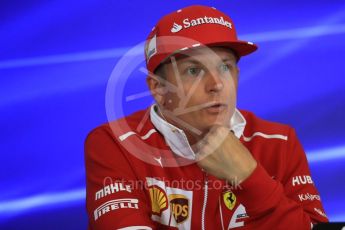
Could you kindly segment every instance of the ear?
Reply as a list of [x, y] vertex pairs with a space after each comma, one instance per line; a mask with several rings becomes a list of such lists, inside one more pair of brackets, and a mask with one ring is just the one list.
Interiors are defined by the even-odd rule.
[[166, 89], [165, 85], [163, 85], [161, 81], [158, 80], [158, 78], [155, 78], [151, 76], [147, 76], [146, 81], [150, 91], [156, 102], [160, 104], [160, 105], [164, 105], [165, 101]]

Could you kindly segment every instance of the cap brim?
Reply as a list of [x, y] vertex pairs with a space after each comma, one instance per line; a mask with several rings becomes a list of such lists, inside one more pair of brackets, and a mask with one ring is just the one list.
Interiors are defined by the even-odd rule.
[[186, 47], [182, 50], [176, 50], [170, 54], [167, 58], [170, 56], [178, 54], [181, 52], [192, 49], [196, 49], [196, 48], [204, 46], [211, 47], [225, 47], [229, 48], [234, 51], [238, 58], [239, 59], [240, 57], [248, 55], [254, 52], [258, 49], [258, 46], [250, 42], [238, 40], [232, 42], [228, 41], [212, 43], [201, 43], [201, 45], [199, 46], [193, 47], [195, 46], [188, 46]]
[[258, 49], [258, 46], [250, 42], [238, 40], [238, 41], [231, 42], [227, 41], [225, 42], [221, 42], [206, 44], [208, 46], [222, 46], [230, 48], [235, 51], [238, 56], [240, 57], [245, 56], [254, 52]]
[[169, 57], [173, 56], [177, 56], [181, 54], [183, 52], [187, 51], [191, 49], [196, 49], [203, 46], [212, 47], [218, 46], [219, 47], [225, 47], [229, 48], [234, 51], [238, 59], [239, 59], [243, 56], [249, 55], [250, 54], [254, 52], [258, 49], [258, 46], [250, 42], [238, 40], [233, 42], [229, 41], [220, 42], [212, 43], [206, 43], [208, 42], [203, 43], [202, 42], [200, 46], [192, 46], [194, 45], [187, 46], [182, 49], [178, 49], [174, 51], [168, 51], [167, 53], [171, 54], [167, 56], [160, 62], [160, 64], [166, 62]]

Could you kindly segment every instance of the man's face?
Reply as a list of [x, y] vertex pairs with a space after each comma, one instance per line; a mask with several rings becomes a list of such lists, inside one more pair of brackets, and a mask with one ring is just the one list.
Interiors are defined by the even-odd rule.
[[218, 47], [209, 48], [205, 47], [189, 50], [176, 57], [171, 57], [169, 63], [164, 64], [162, 73], [164, 76], [162, 82], [164, 86], [164, 91], [159, 100], [160, 107], [165, 118], [171, 123], [184, 130], [196, 134], [206, 133], [213, 125], [217, 124], [229, 127], [231, 117], [235, 110], [238, 80], [238, 69], [235, 56], [232, 51], [226, 48]]

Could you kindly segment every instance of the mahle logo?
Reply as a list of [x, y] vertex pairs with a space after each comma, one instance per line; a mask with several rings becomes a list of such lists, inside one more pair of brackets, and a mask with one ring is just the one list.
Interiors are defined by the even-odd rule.
[[179, 194], [171, 194], [170, 196], [169, 194], [170, 206], [171, 212], [177, 224], [179, 224], [183, 222], [188, 219], [189, 213], [189, 202], [187, 197], [183, 195]]

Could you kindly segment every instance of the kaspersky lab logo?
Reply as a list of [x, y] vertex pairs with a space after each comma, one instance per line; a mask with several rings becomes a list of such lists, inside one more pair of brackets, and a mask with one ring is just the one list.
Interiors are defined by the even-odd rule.
[[219, 18], [215, 17], [209, 17], [205, 16], [203, 17], [202, 17], [190, 20], [189, 18], [185, 18], [182, 22], [183, 25], [181, 25], [175, 22], [174, 23], [171, 29], [172, 34], [173, 33], [176, 33], [182, 30], [182, 29], [186, 29], [192, 27], [204, 24], [218, 24], [230, 28], [228, 29], [232, 29], [232, 25], [231, 22], [224, 20], [223, 16]]

